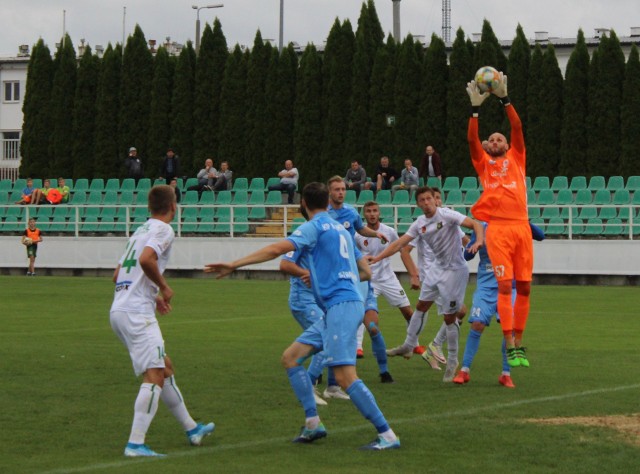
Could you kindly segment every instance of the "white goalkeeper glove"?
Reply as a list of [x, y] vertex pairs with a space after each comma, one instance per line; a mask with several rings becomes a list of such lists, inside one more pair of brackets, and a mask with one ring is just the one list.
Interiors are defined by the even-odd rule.
[[467, 85], [466, 89], [470, 99], [472, 107], [479, 107], [490, 94], [487, 92], [481, 93], [478, 88], [476, 82], [472, 79]]

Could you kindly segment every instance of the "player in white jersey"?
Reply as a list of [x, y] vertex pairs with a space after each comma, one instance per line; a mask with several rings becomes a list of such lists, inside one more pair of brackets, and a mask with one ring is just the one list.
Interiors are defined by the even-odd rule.
[[169, 223], [173, 220], [176, 210], [176, 198], [174, 190], [169, 186], [156, 186], [149, 191], [148, 204], [151, 218], [132, 235], [114, 273], [115, 293], [110, 312], [110, 322], [113, 330], [127, 348], [131, 358], [136, 376], [142, 375], [143, 379], [134, 407], [134, 417], [130, 436], [124, 452], [126, 457], [151, 456], [164, 456], [151, 450], [145, 443], [146, 433], [157, 411], [159, 399], [163, 401], [184, 429], [191, 444], [200, 445], [203, 438], [214, 430], [213, 422], [206, 425], [197, 423], [192, 419], [184, 403], [182, 395], [175, 381], [172, 363], [164, 350], [164, 342], [155, 313], [166, 314], [171, 311], [172, 290], [163, 276], [170, 254], [174, 233]]
[[[421, 286], [420, 282], [424, 281], [428, 270], [433, 265], [434, 257], [433, 251], [426, 241], [416, 237], [406, 246], [401, 249], [401, 255], [411, 279], [411, 289], [419, 290]], [[446, 339], [446, 324], [444, 320], [433, 341], [429, 343], [425, 350], [421, 354], [423, 359], [435, 370], [441, 370], [440, 364], [447, 364], [442, 350], [442, 346]], [[440, 189], [436, 187], [432, 187], [437, 207], [442, 207], [442, 194]], [[460, 327], [460, 323], [466, 314], [467, 308], [464, 304], [456, 314], [456, 323]], [[465, 247], [470, 240], [460, 228], [459, 232], [461, 240], [461, 248]], [[441, 299], [437, 298], [435, 302], [439, 316], [445, 313]], [[410, 255], [413, 248], [417, 248], [417, 254], [418, 267], [416, 268]], [[428, 318], [428, 311], [424, 316]]]
[[453, 210], [437, 207], [432, 188], [422, 187], [416, 191], [417, 203], [424, 214], [415, 221], [406, 233], [377, 256], [369, 259], [372, 264], [393, 255], [417, 236], [428, 243], [434, 254], [434, 264], [422, 283], [419, 299], [407, 330], [407, 337], [402, 345], [386, 352], [390, 355], [410, 356], [426, 321], [425, 314], [439, 296], [442, 300], [448, 347], [447, 365], [443, 381], [448, 382], [452, 381], [458, 364], [457, 355], [459, 332], [456, 322], [456, 313], [462, 308], [469, 271], [460, 248], [459, 226], [473, 229], [479, 237], [469, 250], [475, 253], [484, 243], [483, 227], [480, 223]]

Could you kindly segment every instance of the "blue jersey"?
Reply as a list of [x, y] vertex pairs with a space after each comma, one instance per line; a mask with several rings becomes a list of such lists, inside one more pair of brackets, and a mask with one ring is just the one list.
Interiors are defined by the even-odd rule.
[[[307, 287], [303, 281], [298, 277], [291, 276], [290, 279], [289, 305], [292, 310], [302, 311], [303, 310], [311, 305], [316, 305], [316, 299], [312, 288]], [[309, 270], [311, 257], [309, 253], [301, 250], [295, 250], [284, 255], [283, 260], [291, 261], [302, 268]]]
[[328, 212], [331, 217], [342, 225], [350, 234], [352, 238], [355, 238], [355, 233], [364, 227], [363, 221], [355, 208], [348, 204], [344, 204], [340, 209], [335, 209], [329, 205]]
[[336, 304], [348, 301], [363, 301], [358, 290], [359, 278], [359, 273], [356, 261], [363, 257], [360, 252], [355, 248], [353, 240], [343, 226], [331, 218], [328, 213], [322, 212], [315, 215], [313, 219], [303, 224], [288, 238], [295, 246], [297, 251], [310, 254], [308, 262], [315, 299], [319, 306], [324, 310]]

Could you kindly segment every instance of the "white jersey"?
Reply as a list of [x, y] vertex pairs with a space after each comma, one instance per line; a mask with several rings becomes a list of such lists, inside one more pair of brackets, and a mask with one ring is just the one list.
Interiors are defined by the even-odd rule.
[[[435, 257], [432, 249], [426, 241], [417, 236], [407, 245], [417, 248], [417, 257], [419, 276], [420, 282], [425, 280], [427, 270], [434, 264]], [[461, 252], [462, 250], [462, 239], [465, 234], [459, 227], [459, 235], [461, 242]]]
[[456, 211], [445, 208], [437, 208], [435, 214], [429, 218], [424, 215], [418, 217], [410, 227], [406, 234], [415, 239], [417, 237], [429, 247], [433, 254], [432, 265], [436, 266], [442, 269], [454, 269], [466, 266], [461, 247], [460, 226], [466, 217], [462, 214]]
[[[393, 228], [382, 223], [381, 222], [376, 232], [383, 234], [387, 242], [384, 243], [378, 238], [365, 237], [357, 233], [355, 236], [356, 244], [361, 252], [365, 256], [376, 256], [383, 252], [388, 247], [389, 243], [396, 241], [399, 238], [397, 233]], [[372, 273], [371, 283], [384, 281], [392, 278], [396, 278], [395, 274], [392, 269], [391, 261], [388, 257], [370, 266]]]
[[111, 311], [125, 311], [131, 313], [155, 314], [155, 299], [158, 293], [158, 288], [144, 273], [138, 260], [145, 247], [149, 247], [157, 253], [159, 271], [163, 274], [170, 256], [171, 246], [175, 236], [174, 232], [170, 225], [156, 219], [149, 219], [145, 224], [138, 228], [129, 240], [124, 253], [119, 262], [120, 266], [116, 281], [114, 298]]

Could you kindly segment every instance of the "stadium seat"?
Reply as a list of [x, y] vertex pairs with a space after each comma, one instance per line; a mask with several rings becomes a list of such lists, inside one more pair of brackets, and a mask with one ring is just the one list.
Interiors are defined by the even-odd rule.
[[565, 227], [563, 218], [558, 217], [553, 217], [549, 222], [545, 230], [545, 234], [549, 236], [553, 236], [562, 235], [565, 231]]
[[87, 178], [81, 178], [76, 180], [73, 187], [74, 193], [83, 192], [87, 192], [89, 187], [89, 183]]
[[7, 179], [2, 179], [4, 180], [0, 180], [0, 192], [5, 192], [9, 193], [13, 188], [13, 184], [11, 180]]
[[270, 177], [267, 182], [266, 186], [267, 190], [270, 186], [274, 186], [279, 184], [280, 182], [280, 178], [278, 177]]
[[526, 181], [525, 179], [526, 185], [526, 189], [529, 190], [532, 188], [532, 183], [531, 178], [530, 176], [526, 176]]
[[631, 192], [633, 192], [640, 191], [640, 176], [628, 176], [626, 184], [625, 189]]
[[168, 184], [164, 178], [156, 178], [153, 182], [153, 186], [164, 185]]
[[560, 213], [560, 217], [568, 221], [570, 214], [572, 218], [578, 218], [579, 214], [579, 210], [577, 207], [573, 206], [568, 206], [566, 207], [562, 207]]
[[568, 180], [566, 176], [555, 176], [551, 184], [550, 189], [553, 191], [557, 192], [563, 190], [568, 190]]
[[102, 233], [110, 233], [115, 231], [115, 216], [107, 216], [105, 217], [101, 217], [97, 232]]
[[217, 221], [214, 227], [213, 232], [218, 233], [230, 233], [231, 229], [231, 206], [224, 206], [217, 208], [215, 217]]
[[357, 200], [357, 196], [355, 191], [353, 190], [347, 190], [345, 196], [345, 198], [344, 203], [352, 205], [355, 205]]
[[541, 217], [546, 220], [549, 221], [553, 219], [560, 218], [560, 209], [556, 206], [544, 206], [546, 207], [542, 208]]
[[198, 216], [199, 212], [197, 207], [189, 207], [181, 209], [181, 233], [192, 233], [197, 231], [199, 221]]
[[118, 195], [117, 191], [108, 191], [104, 193], [104, 197], [102, 203], [104, 205], [114, 205], [114, 206], [118, 204]]
[[125, 191], [120, 194], [119, 203], [121, 206], [125, 206], [132, 205], [134, 201], [134, 195], [133, 191]]
[[616, 205], [626, 205], [630, 203], [631, 201], [631, 197], [629, 191], [625, 189], [619, 189], [614, 192], [612, 203]]
[[248, 179], [243, 177], [239, 177], [241, 178], [236, 178], [234, 181], [232, 190], [235, 192], [240, 191], [247, 191], [248, 189]]
[[555, 200], [555, 203], [559, 205], [568, 205], [573, 203], [573, 195], [571, 191], [567, 188], [559, 190]]
[[399, 235], [405, 234], [413, 222], [413, 219], [409, 218], [403, 218], [399, 220], [397, 231]]
[[249, 187], [249, 191], [253, 192], [254, 191], [259, 191], [264, 193], [265, 191], [265, 183], [264, 178], [260, 177], [256, 177], [251, 179], [251, 182]]
[[440, 178], [436, 177], [429, 177], [427, 180], [427, 186], [430, 187], [435, 187], [440, 188], [442, 187], [442, 183]]
[[95, 178], [91, 180], [89, 188], [89, 192], [94, 191], [100, 191], [100, 192], [104, 191], [105, 186], [104, 179], [100, 178]]
[[478, 199], [480, 195], [480, 192], [476, 190], [471, 190], [466, 193], [464, 198], [463, 203], [464, 204], [469, 206], [475, 204], [475, 203]]
[[115, 218], [116, 216], [117, 211], [117, 207], [116, 207], [106, 206], [108, 207], [103, 207], [100, 213], [100, 219], [102, 220], [106, 218], [112, 217]]
[[536, 202], [539, 205], [550, 205], [555, 204], [555, 197], [553, 191], [549, 189], [544, 189], [539, 191]]
[[374, 199], [374, 195], [372, 190], [361, 190], [356, 202], [357, 205], [364, 205], [366, 202], [375, 200]]
[[188, 178], [184, 184], [184, 190], [188, 190], [188, 188], [199, 185], [198, 184], [198, 179], [196, 178]]
[[537, 218], [541, 217], [541, 211], [540, 207], [536, 207], [530, 206], [528, 208], [528, 215], [529, 219]]
[[248, 208], [244, 207], [233, 207], [233, 234], [243, 234], [249, 232], [249, 212]]
[[255, 190], [251, 194], [248, 204], [256, 207], [250, 207], [249, 212], [248, 218], [251, 220], [260, 220], [266, 218], [265, 197], [264, 191]]
[[5, 232], [16, 232], [23, 231], [26, 226], [26, 222], [19, 216], [12, 215], [6, 217], [4, 222], [2, 225], [2, 230]]
[[397, 190], [393, 197], [392, 202], [392, 204], [397, 205], [408, 204], [409, 202], [409, 191], [405, 189], [399, 189], [401, 190]]
[[458, 190], [460, 189], [460, 182], [458, 177], [447, 177], [444, 182], [444, 183], [442, 187], [442, 191], [449, 192], [447, 191]]
[[295, 219], [294, 217], [290, 230], [290, 232], [294, 232], [299, 226], [305, 223], [305, 219], [301, 217], [296, 217]]
[[79, 206], [86, 204], [87, 196], [85, 191], [78, 191], [73, 194], [68, 205]]
[[601, 189], [596, 192], [593, 202], [593, 204], [598, 205], [605, 205], [610, 204], [611, 200], [611, 194], [609, 190], [603, 189]]
[[389, 225], [393, 226], [394, 222], [394, 207], [389, 204], [383, 204], [379, 206], [380, 208], [380, 220]]
[[198, 203], [198, 192], [196, 191], [187, 191], [184, 195], [181, 201], [181, 205], [194, 205]]
[[603, 230], [602, 235], [611, 237], [616, 236], [622, 235], [626, 232], [623, 224], [621, 220], [617, 218], [612, 218], [607, 220], [604, 226]]
[[69, 232], [70, 230], [68, 225], [67, 220], [64, 216], [57, 216], [55, 213], [49, 226], [49, 232]]
[[527, 192], [527, 200], [528, 204], [532, 204], [536, 203], [536, 194], [534, 190], [532, 189], [528, 189]]
[[248, 191], [246, 190], [237, 190], [234, 194], [232, 202], [233, 205], [246, 205], [248, 202], [249, 197], [248, 195]]
[[10, 203], [12, 204], [14, 204], [9, 201], [9, 191], [0, 191], [0, 206], [2, 206]]
[[459, 205], [463, 203], [462, 193], [459, 189], [455, 189], [446, 193], [446, 197], [445, 204], [450, 207], [451, 206], [455, 206]]
[[115, 178], [111, 178], [106, 181], [105, 188], [104, 187], [105, 192], [113, 191], [114, 192], [119, 192], [120, 190], [120, 183], [119, 179]]
[[611, 176], [608, 180], [606, 189], [612, 192], [615, 192], [619, 190], [623, 190], [625, 188], [624, 183], [624, 178], [621, 176]]
[[411, 219], [412, 221], [412, 213], [413, 211], [411, 206], [405, 205], [400, 205], [396, 207], [396, 210], [398, 221], [400, 221], [404, 219]]
[[[198, 202], [199, 205], [213, 205], [215, 202], [215, 192], [211, 191], [204, 190], [201, 195]], [[197, 193], [197, 191], [191, 191], [192, 193], [195, 192]]]
[[95, 191], [90, 191], [86, 202], [87, 205], [99, 205], [101, 204], [103, 199], [103, 195], [102, 191], [94, 190]]
[[379, 204], [390, 204], [391, 202], [391, 191], [389, 190], [381, 190], [376, 193], [375, 201]]
[[268, 206], [278, 206], [282, 204], [282, 193], [279, 191], [268, 191], [265, 203]]
[[582, 235], [584, 231], [584, 224], [582, 219], [577, 218], [573, 218], [567, 228], [565, 232], [567, 235], [571, 234], [571, 237], [576, 236]]
[[588, 220], [597, 217], [598, 211], [597, 213], [597, 208], [592, 206], [587, 206], [589, 207], [582, 207], [579, 212], [579, 218], [584, 220]]
[[596, 191], [605, 189], [605, 178], [602, 176], [592, 176], [590, 180], [589, 181], [588, 189], [593, 192]]
[[576, 176], [571, 179], [571, 181], [569, 189], [574, 192], [578, 192], [578, 191], [587, 189], [587, 184], [586, 177], [582, 176]]
[[139, 193], [148, 193], [151, 187], [151, 180], [148, 178], [143, 178], [138, 181], [138, 182], [136, 186], [136, 192]]
[[601, 235], [603, 232], [603, 227], [601, 219], [597, 218], [592, 218], [587, 221], [583, 234], [584, 235], [592, 235], [590, 236]]
[[120, 190], [121, 193], [130, 192], [134, 192], [136, 187], [135, 182], [135, 180], [131, 178], [127, 178], [122, 181], [121, 185]]
[[[42, 188], [43, 186], [43, 179], [37, 178], [33, 178], [32, 180], [34, 189]], [[15, 186], [14, 185], [14, 190], [16, 190], [21, 191], [25, 186], [26, 188], [26, 182], [25, 185], [20, 187], [19, 189]], [[56, 180], [52, 182], [50, 182], [51, 186], [55, 187]]]
[[624, 221], [628, 221], [632, 219], [636, 220], [636, 213], [633, 207], [631, 206], [625, 206], [619, 208], [617, 217]]
[[537, 192], [544, 190], [549, 190], [550, 188], [549, 178], [545, 176], [540, 176], [536, 177], [533, 183], [532, 189]]
[[32, 206], [27, 206], [27, 210], [33, 213], [29, 217], [35, 217], [38, 221], [38, 226], [41, 219], [47, 219], [47, 220], [51, 218], [53, 214], [53, 206], [44, 205], [34, 207]]
[[222, 205], [226, 205], [231, 204], [232, 200], [232, 195], [231, 191], [225, 190], [226, 191], [221, 191], [217, 193], [216, 202], [217, 204]]
[[574, 204], [579, 205], [587, 205], [591, 204], [592, 200], [592, 195], [590, 191], [586, 189], [580, 189], [576, 194], [574, 202]]

